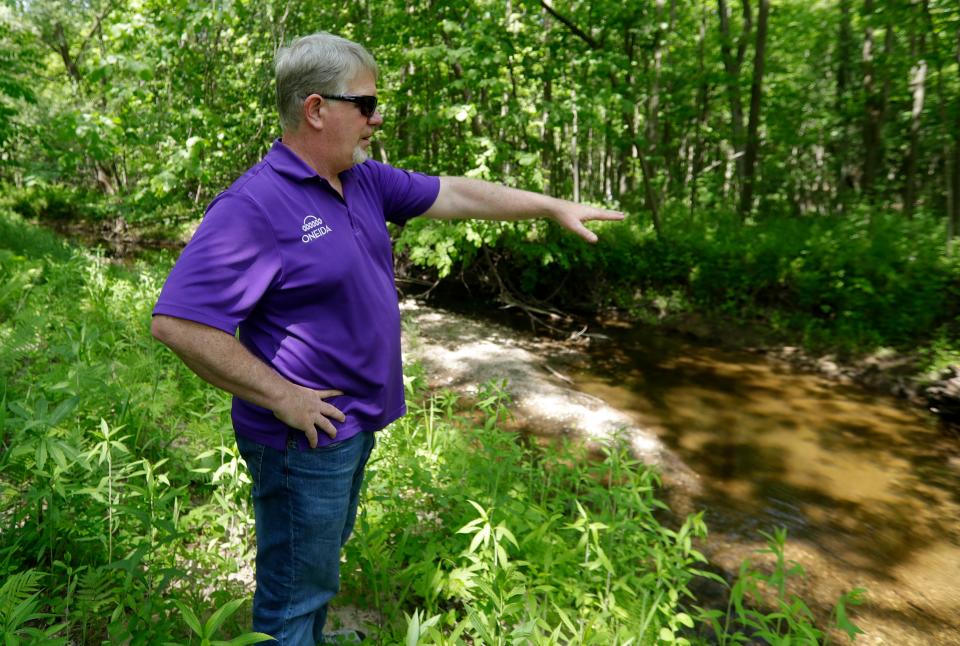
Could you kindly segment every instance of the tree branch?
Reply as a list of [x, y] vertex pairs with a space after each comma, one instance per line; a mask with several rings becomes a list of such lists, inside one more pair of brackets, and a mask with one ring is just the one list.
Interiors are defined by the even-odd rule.
[[50, 46], [62, 58], [67, 74], [78, 83], [82, 80], [79, 65], [83, 54], [88, 44], [97, 32], [102, 22], [112, 11], [115, 7], [115, 3], [111, 2], [103, 13], [96, 17], [94, 25], [80, 44], [76, 56], [71, 56], [65, 28], [60, 20], [55, 21], [51, 35], [41, 34], [41, 40]]
[[595, 39], [575, 25], [571, 20], [558, 13], [547, 0], [540, 0], [540, 4], [549, 13], [561, 22], [577, 36], [583, 40], [594, 50], [599, 50], [603, 48]]
[[99, 29], [103, 21], [112, 11], [115, 7], [115, 2], [111, 2], [107, 7], [104, 12], [97, 17], [94, 25], [81, 43], [73, 62], [73, 67], [78, 70], [81, 58], [88, 44]]

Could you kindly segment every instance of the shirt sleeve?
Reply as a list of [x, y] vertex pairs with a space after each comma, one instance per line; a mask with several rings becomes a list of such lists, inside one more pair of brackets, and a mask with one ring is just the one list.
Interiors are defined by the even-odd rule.
[[190, 320], [234, 334], [240, 322], [246, 319], [266, 292], [280, 281], [282, 269], [274, 232], [258, 204], [243, 194], [225, 193], [213, 201], [196, 232], [177, 261], [166, 281], [153, 313]]
[[440, 185], [439, 177], [399, 169], [371, 160], [380, 189], [386, 219], [391, 222], [402, 225], [411, 218], [423, 213], [431, 207], [438, 196]]

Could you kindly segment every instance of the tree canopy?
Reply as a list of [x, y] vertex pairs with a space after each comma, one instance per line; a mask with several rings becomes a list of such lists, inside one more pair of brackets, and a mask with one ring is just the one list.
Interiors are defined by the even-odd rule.
[[494, 178], [560, 195], [613, 203], [637, 212], [656, 213], [665, 206], [731, 208], [745, 217], [767, 213], [823, 214], [883, 201], [909, 216], [919, 209], [957, 217], [957, 138], [960, 131], [960, 10], [948, 0], [726, 2], [551, 2], [544, 0], [349, 3], [326, 5], [280, 2], [156, 0], [8, 1], [2, 19], [3, 71], [0, 81], [3, 178], [19, 182], [56, 181], [131, 197], [142, 217], [154, 216], [172, 204], [203, 203], [261, 154], [278, 129], [273, 102], [271, 59], [277, 47], [298, 35], [325, 29], [365, 43], [381, 63], [386, 132], [378, 140], [380, 158], [419, 170]]
[[[816, 301], [816, 316], [836, 317], [846, 306], [832, 302], [834, 286], [842, 287], [841, 301], [889, 291], [925, 295], [909, 307], [892, 298], [870, 305], [878, 322], [891, 313], [932, 312], [931, 302], [943, 301], [944, 271], [911, 269], [917, 257], [932, 258], [950, 247], [960, 224], [960, 12], [953, 0], [782, 0], [609, 2], [506, 0], [398, 1], [313, 4], [288, 1], [94, 0], [6, 0], [0, 23], [3, 64], [0, 74], [0, 182], [23, 187], [57, 186], [92, 196], [96, 214], [162, 224], [196, 221], [209, 201], [259, 158], [280, 133], [274, 102], [272, 65], [275, 49], [301, 35], [324, 29], [366, 44], [378, 60], [385, 127], [374, 139], [373, 155], [396, 166], [438, 174], [463, 174], [625, 210], [632, 232], [648, 231], [673, 243], [671, 255], [659, 248], [637, 259], [622, 239], [618, 258], [592, 259], [539, 223], [410, 223], [397, 239], [407, 259], [442, 276], [479, 258], [481, 251], [520, 240], [509, 253], [522, 264], [523, 285], [538, 284], [537, 267], [603, 266], [605, 274], [642, 287], [651, 267], [672, 286], [696, 294], [710, 265], [724, 276], [722, 293], [703, 297], [739, 307], [738, 283], [750, 299], [820, 275], [827, 283], [793, 301]], [[813, 267], [803, 245], [735, 254], [703, 262], [678, 242], [783, 219], [803, 220], [827, 238], [838, 219], [845, 235], [866, 236], [869, 249], [854, 240]], [[771, 235], [787, 246], [806, 235], [780, 224], [780, 233], [756, 233], [760, 248]], [[851, 249], [871, 253], [874, 260], [851, 267]], [[743, 280], [727, 274], [743, 258]], [[49, 194], [44, 209], [56, 213], [57, 195]], [[882, 225], [876, 220], [891, 217], [907, 228]], [[69, 218], [78, 210], [66, 202], [59, 209]], [[918, 280], [897, 282], [906, 273]]]

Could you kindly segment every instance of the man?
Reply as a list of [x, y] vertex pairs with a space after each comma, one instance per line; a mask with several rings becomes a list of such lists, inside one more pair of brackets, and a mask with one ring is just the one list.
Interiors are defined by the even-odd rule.
[[234, 394], [232, 414], [238, 445], [252, 476], [257, 542], [254, 629], [272, 635], [284, 646], [322, 643], [327, 604], [339, 589], [339, 550], [352, 531], [364, 469], [374, 444], [374, 433], [404, 414], [399, 312], [393, 277], [391, 244], [385, 222], [403, 223], [411, 217], [512, 219], [548, 217], [592, 243], [597, 237], [583, 226], [583, 221], [622, 219], [621, 214], [475, 180], [409, 173], [366, 159], [371, 136], [384, 120], [377, 110], [376, 63], [362, 46], [325, 32], [303, 38], [278, 52], [276, 66], [278, 105], [283, 132], [267, 155], [210, 204], [201, 225], [172, 270], [154, 310], [152, 332], [203, 379]]

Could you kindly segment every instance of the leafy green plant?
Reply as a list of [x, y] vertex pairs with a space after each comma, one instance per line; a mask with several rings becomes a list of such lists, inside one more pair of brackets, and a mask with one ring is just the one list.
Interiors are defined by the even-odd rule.
[[44, 575], [32, 569], [9, 575], [0, 587], [0, 633], [6, 646], [19, 646], [19, 644], [35, 644], [39, 646], [58, 646], [67, 644], [67, 638], [55, 636], [65, 628], [65, 623], [51, 625], [42, 629], [30, 624], [51, 618], [48, 614], [39, 611], [42, 601], [40, 597], [40, 582]]
[[[195, 606], [211, 599], [194, 597], [179, 581], [203, 582], [215, 601], [227, 591], [248, 594], [235, 583], [224, 586], [221, 577], [249, 557], [253, 518], [245, 502], [249, 484], [228, 435], [222, 433], [226, 397], [179, 373], [176, 363], [157, 348], [144, 327], [163, 269], [144, 265], [135, 271], [112, 266], [99, 257], [53, 243], [52, 236], [0, 210], [0, 282], [31, 285], [11, 304], [0, 305], [2, 385], [0, 424], [0, 508], [8, 521], [0, 532], [0, 573], [33, 572], [31, 596], [16, 617], [28, 617], [9, 634], [47, 635], [84, 644], [104, 641], [155, 644], [176, 638], [182, 626], [171, 614], [177, 599]], [[205, 461], [185, 442], [221, 447], [225, 459], [206, 475], [193, 470]], [[209, 411], [207, 416], [180, 416], [184, 410]]]
[[[730, 591], [729, 604], [725, 614], [718, 610], [709, 611], [700, 609], [700, 619], [711, 626], [718, 644], [737, 644], [759, 639], [768, 644], [785, 645], [795, 643], [829, 644], [832, 640], [817, 623], [810, 609], [801, 598], [788, 592], [789, 579], [803, 576], [803, 567], [785, 560], [786, 530], [778, 529], [771, 533], [761, 532], [768, 544], [763, 553], [773, 555], [775, 559], [774, 567], [768, 575], [764, 573], [747, 560], [742, 563], [737, 579]], [[834, 609], [833, 617], [834, 625], [841, 630], [852, 640], [863, 631], [850, 621], [847, 608], [860, 604], [864, 590], [858, 588], [842, 595]]]
[[[706, 561], [695, 545], [707, 536], [701, 514], [692, 515], [675, 528], [664, 527], [655, 516], [666, 508], [655, 496], [659, 480], [655, 473], [632, 459], [625, 442], [607, 445], [602, 462], [590, 461], [572, 447], [539, 448], [522, 445], [517, 436], [503, 433], [496, 420], [504, 420], [505, 382], [485, 384], [473, 405], [482, 415], [480, 420], [466, 413], [437, 415], [439, 394], [411, 397], [409, 416], [388, 429], [370, 473], [357, 536], [347, 545], [348, 562], [358, 561], [357, 579], [345, 578], [345, 593], [380, 610], [379, 636], [386, 642], [433, 644], [483, 643], [682, 644], [704, 643], [705, 615], [696, 609], [691, 584], [698, 576], [723, 581], [701, 567]], [[428, 456], [422, 441], [426, 418], [438, 439]], [[800, 637], [806, 625], [788, 622], [778, 627], [784, 635]], [[743, 604], [731, 610], [732, 625], [752, 607]]]
[[[213, 612], [206, 622], [202, 623], [192, 609], [179, 600], [174, 602], [181, 613], [184, 621], [195, 635], [200, 638], [200, 646], [242, 646], [269, 641], [276, 641], [273, 637], [262, 633], [250, 632], [228, 640], [218, 640], [213, 638], [224, 622], [240, 608], [246, 600], [241, 598], [228, 602]], [[167, 642], [168, 646], [173, 646], [178, 643]]]

